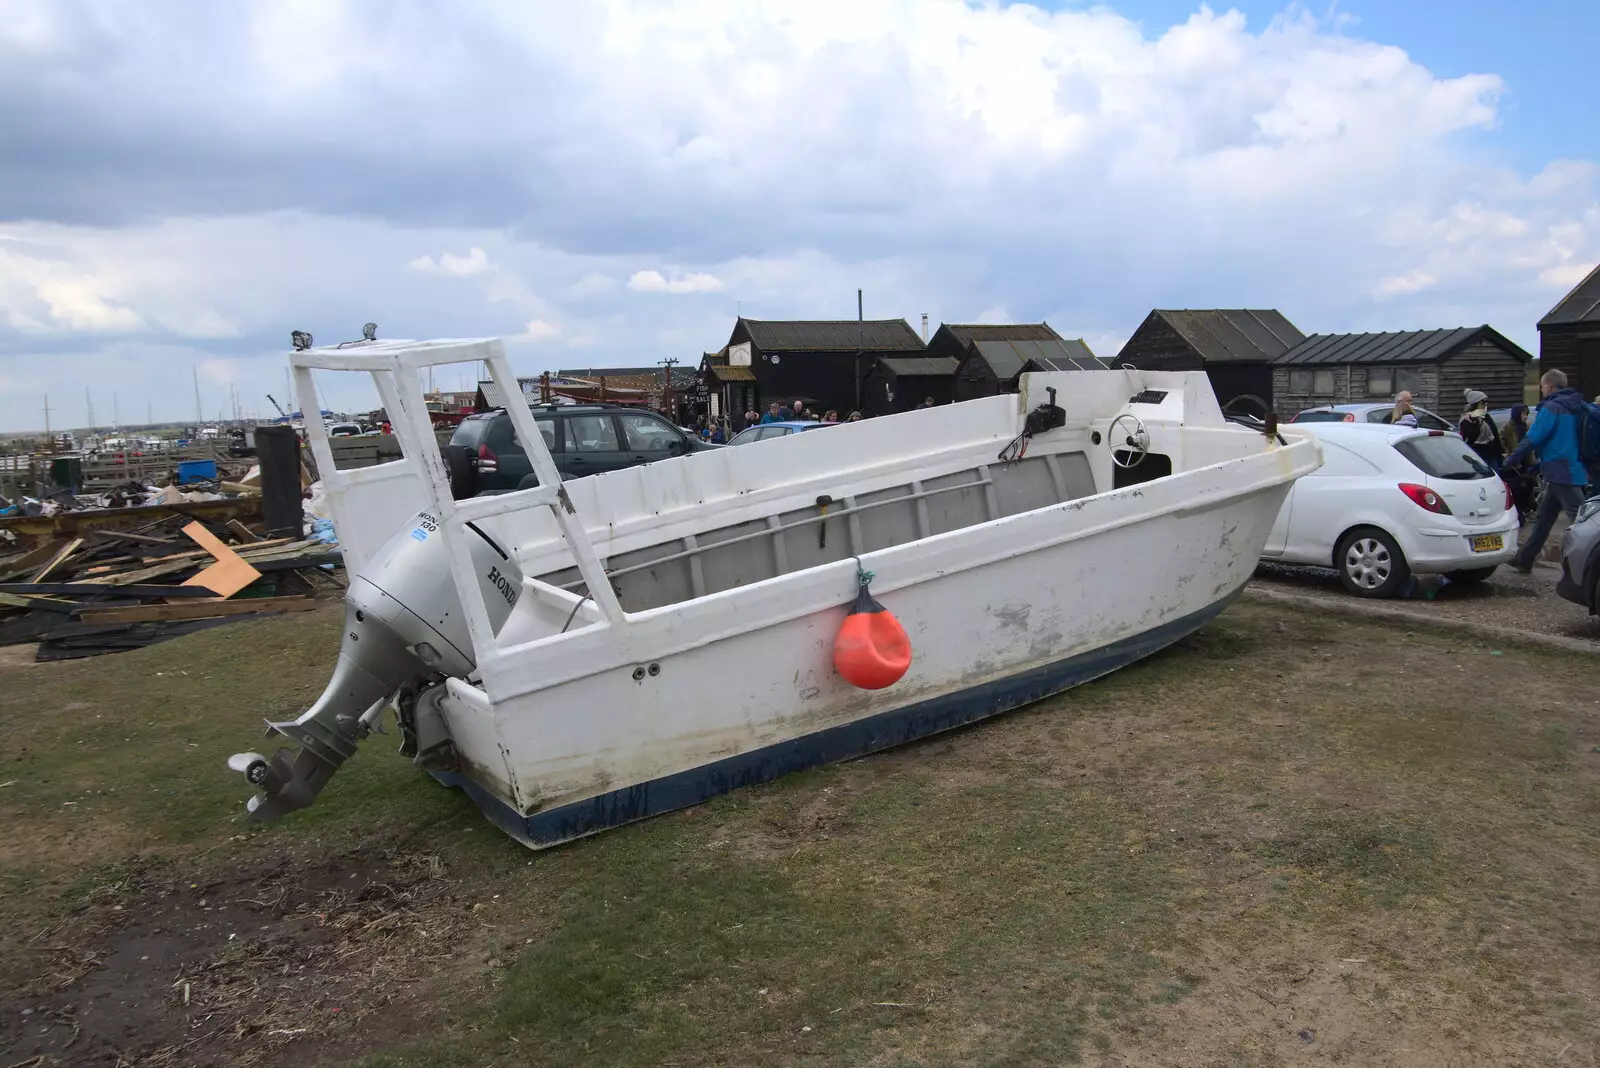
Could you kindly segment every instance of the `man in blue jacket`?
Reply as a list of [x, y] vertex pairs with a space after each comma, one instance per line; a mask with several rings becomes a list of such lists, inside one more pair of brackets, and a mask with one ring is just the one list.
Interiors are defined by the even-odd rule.
[[1585, 399], [1575, 390], [1567, 387], [1566, 373], [1553, 369], [1541, 375], [1540, 388], [1543, 400], [1523, 440], [1505, 461], [1507, 466], [1520, 466], [1534, 450], [1539, 454], [1544, 491], [1533, 530], [1509, 565], [1516, 570], [1527, 573], [1549, 536], [1560, 512], [1566, 510], [1575, 521], [1589, 477], [1580, 455], [1580, 424]]

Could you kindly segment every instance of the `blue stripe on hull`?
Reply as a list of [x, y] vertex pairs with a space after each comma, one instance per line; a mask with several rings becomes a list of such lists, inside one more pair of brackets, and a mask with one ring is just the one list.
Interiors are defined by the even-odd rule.
[[862, 756], [990, 717], [1090, 681], [1143, 658], [1184, 637], [1213, 619], [1241, 593], [1242, 587], [1204, 609], [1104, 647], [988, 683], [845, 724], [532, 815], [524, 816], [460, 772], [435, 775], [443, 783], [464, 789], [491, 821], [524, 844], [541, 849], [642, 818], [693, 805], [745, 786], [771, 781], [792, 772]]

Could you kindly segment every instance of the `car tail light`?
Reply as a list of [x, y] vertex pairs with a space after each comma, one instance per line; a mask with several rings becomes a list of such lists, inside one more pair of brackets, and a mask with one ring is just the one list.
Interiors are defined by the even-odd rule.
[[496, 473], [498, 469], [498, 456], [485, 444], [480, 444], [477, 454], [478, 460], [478, 470], [483, 473]]
[[1419, 507], [1433, 513], [1443, 515], [1453, 514], [1445, 501], [1434, 491], [1425, 486], [1407, 483], [1401, 483], [1398, 488]]
[[1503, 481], [1503, 486], [1505, 493], [1505, 511], [1513, 511], [1515, 507], [1515, 500], [1510, 484]]

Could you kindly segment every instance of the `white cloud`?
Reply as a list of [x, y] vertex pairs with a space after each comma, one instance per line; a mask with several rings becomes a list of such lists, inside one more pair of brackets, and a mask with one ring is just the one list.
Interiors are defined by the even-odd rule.
[[[1105, 5], [1061, 10], [949, 0], [615, 0], [602, 6], [480, 0], [395, 17], [376, 38], [360, 3], [258, 4], [242, 17], [201, 8], [150, 33], [137, 6], [101, 5], [80, 25], [77, 6], [34, 0], [0, 32], [0, 84], [27, 129], [86, 130], [84, 143], [26, 142], [0, 160], [0, 214], [45, 221], [0, 224], [0, 361], [59, 351], [61, 361], [28, 361], [61, 390], [91, 375], [141, 391], [200, 358], [238, 360], [264, 383], [279, 381], [289, 329], [310, 329], [320, 342], [353, 338], [370, 318], [385, 336], [503, 335], [523, 371], [545, 370], [576, 344], [590, 361], [636, 363], [643, 348], [691, 360], [725, 341], [734, 316], [853, 318], [860, 286], [869, 318], [1045, 320], [1108, 357], [1153, 306], [1277, 306], [1308, 332], [1491, 323], [1531, 347], [1534, 321], [1600, 258], [1600, 171], [1593, 160], [1559, 159], [1514, 174], [1498, 144], [1500, 80], [1491, 73], [1439, 78], [1397, 48], [1295, 10], [1264, 25], [1202, 7], [1177, 27], [1146, 29]], [[51, 157], [72, 182], [24, 181], [18, 165]], [[0, 398], [0, 428], [35, 418], [36, 401]], [[321, 154], [265, 172], [291, 134]], [[95, 137], [131, 112], [148, 138]], [[293, 52], [305, 77], [283, 79], [282, 56]], [[117, 64], [91, 62], [106, 42], [117, 42]], [[640, 299], [633, 294], [717, 296], [696, 300]], [[505, 106], [557, 98], [561, 108]]]
[[1373, 292], [1375, 296], [1388, 297], [1407, 295], [1417, 293], [1436, 285], [1437, 280], [1425, 271], [1418, 270], [1402, 275], [1394, 276], [1380, 280]]
[[1015, 321], [1005, 307], [997, 305], [991, 305], [978, 312], [970, 321], [977, 324], [985, 324], [1006, 323]]
[[95, 292], [87, 282], [67, 280], [53, 280], [40, 283], [35, 290], [36, 296], [47, 305], [52, 319], [62, 326], [72, 330], [93, 333], [105, 332], [122, 333], [139, 331], [144, 325], [142, 318], [132, 308], [112, 304], [103, 296]]
[[541, 319], [535, 319], [526, 323], [522, 332], [514, 337], [512, 340], [533, 343], [547, 342], [560, 337], [562, 333], [561, 325], [547, 322]]
[[619, 285], [614, 277], [598, 272], [591, 272], [563, 289], [563, 295], [569, 299], [580, 300], [607, 295], [615, 291]]
[[439, 273], [455, 277], [470, 277], [481, 274], [490, 269], [491, 265], [487, 255], [482, 248], [472, 247], [467, 256], [463, 257], [447, 252], [442, 253], [437, 262], [426, 253], [407, 262], [407, 266], [411, 269], [429, 273]]
[[713, 275], [695, 272], [675, 274], [670, 280], [657, 270], [643, 270], [632, 273], [627, 284], [629, 289], [639, 292], [654, 293], [687, 294], [716, 292], [724, 288], [722, 283]]
[[1568, 264], [1546, 268], [1538, 274], [1540, 281], [1553, 287], [1569, 290], [1583, 281], [1594, 268], [1594, 264], [1583, 263], [1579, 264]]

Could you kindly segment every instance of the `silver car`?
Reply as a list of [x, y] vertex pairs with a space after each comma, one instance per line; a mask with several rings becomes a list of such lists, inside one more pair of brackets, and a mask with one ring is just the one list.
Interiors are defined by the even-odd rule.
[[[1394, 406], [1392, 402], [1365, 402], [1318, 406], [1305, 409], [1294, 416], [1289, 422], [1296, 423], [1319, 422], [1365, 422], [1387, 424]], [[1457, 429], [1455, 425], [1425, 408], [1412, 406], [1420, 429], [1428, 430], [1453, 431]]]
[[1586, 606], [1592, 614], [1600, 614], [1600, 495], [1588, 499], [1579, 509], [1576, 520], [1566, 531], [1561, 541], [1562, 573], [1556, 589], [1558, 594], [1568, 600]]

